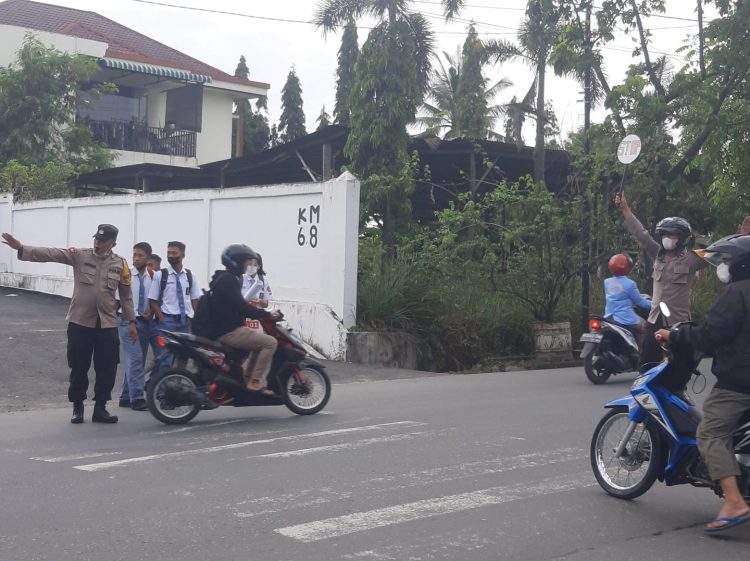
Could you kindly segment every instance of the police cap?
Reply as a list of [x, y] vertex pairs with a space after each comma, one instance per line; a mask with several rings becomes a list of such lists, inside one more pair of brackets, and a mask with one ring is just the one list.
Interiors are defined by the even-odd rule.
[[95, 233], [94, 238], [100, 240], [116, 240], [119, 232], [118, 228], [113, 225], [109, 224], [100, 224], [97, 228], [97, 232]]

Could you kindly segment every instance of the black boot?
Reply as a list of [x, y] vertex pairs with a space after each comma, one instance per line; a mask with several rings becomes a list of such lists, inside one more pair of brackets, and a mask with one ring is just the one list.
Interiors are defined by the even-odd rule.
[[84, 409], [83, 402], [75, 402], [73, 406], [73, 414], [71, 418], [71, 423], [76, 424], [80, 424], [84, 422]]
[[95, 405], [92, 417], [92, 422], [104, 423], [109, 424], [113, 424], [118, 422], [118, 417], [109, 414], [106, 409], [106, 402], [102, 402]]

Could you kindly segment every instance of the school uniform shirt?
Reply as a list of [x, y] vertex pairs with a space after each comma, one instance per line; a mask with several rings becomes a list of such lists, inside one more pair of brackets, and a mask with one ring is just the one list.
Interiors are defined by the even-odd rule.
[[613, 319], [616, 322], [623, 325], [636, 325], [640, 324], [640, 319], [633, 309], [633, 305], [646, 309], [651, 309], [651, 302], [642, 296], [635, 282], [626, 276], [615, 276], [605, 279], [604, 283], [606, 303], [605, 312], [605, 317]]
[[263, 295], [262, 299], [266, 300], [270, 302], [272, 299], [272, 294], [270, 286], [266, 277], [261, 278], [259, 275], [252, 276], [248, 274], [243, 275], [242, 293], [244, 300], [248, 300], [260, 299], [261, 292]]
[[[143, 317], [149, 306], [149, 300], [150, 288], [153, 282], [152, 277], [147, 268], [141, 276], [136, 269], [132, 267], [131, 272], [131, 286], [132, 296], [136, 317]], [[144, 285], [144, 300], [143, 309], [139, 309], [139, 294], [141, 283]], [[119, 290], [116, 290], [115, 295], [115, 299], [120, 301]]]
[[[168, 279], [162, 296], [161, 294], [161, 309], [163, 314], [176, 315], [180, 315], [180, 309], [176, 289], [176, 280], [178, 275], [171, 266], [167, 266]], [[179, 279], [184, 297], [185, 313], [192, 318], [193, 310], [191, 300], [198, 300], [202, 294], [199, 282], [194, 271], [191, 270], [192, 276], [192, 291], [189, 287], [189, 283], [185, 267], [179, 272]], [[160, 298], [161, 277], [162, 271], [160, 270], [154, 274], [147, 299], [159, 302]]]

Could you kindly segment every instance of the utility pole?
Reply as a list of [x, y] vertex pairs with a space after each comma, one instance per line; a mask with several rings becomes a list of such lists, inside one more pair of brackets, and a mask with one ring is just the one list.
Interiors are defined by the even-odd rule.
[[[585, 179], [582, 195], [581, 240], [581, 321], [582, 333], [587, 331], [590, 312], [590, 226], [589, 181]], [[590, 141], [589, 134], [591, 113], [592, 89], [591, 79], [592, 65], [591, 23], [592, 1], [588, 0], [586, 4], [586, 10], [584, 36], [584, 154], [587, 162], [590, 154]]]

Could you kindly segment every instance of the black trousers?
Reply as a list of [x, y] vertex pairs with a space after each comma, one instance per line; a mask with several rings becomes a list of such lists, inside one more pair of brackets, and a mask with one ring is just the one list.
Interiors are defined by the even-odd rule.
[[664, 354], [660, 344], [656, 341], [655, 336], [656, 331], [663, 328], [663, 324], [661, 314], [654, 324], [647, 323], [641, 349], [640, 364], [641, 362], [641, 372], [644, 372], [659, 363], [664, 359]]
[[71, 369], [68, 396], [70, 402], [81, 402], [85, 401], [89, 384], [88, 373], [93, 357], [95, 373], [94, 401], [98, 403], [105, 403], [111, 399], [111, 392], [114, 387], [119, 356], [119, 340], [117, 328], [101, 328], [97, 320], [97, 327], [91, 328], [72, 323], [68, 324], [67, 334], [68, 338], [67, 354], [68, 364]]

